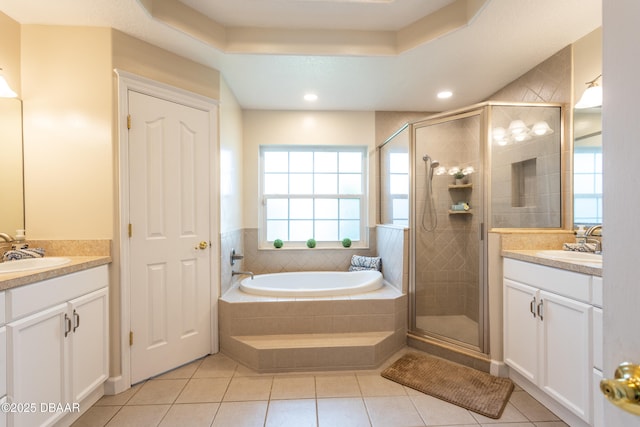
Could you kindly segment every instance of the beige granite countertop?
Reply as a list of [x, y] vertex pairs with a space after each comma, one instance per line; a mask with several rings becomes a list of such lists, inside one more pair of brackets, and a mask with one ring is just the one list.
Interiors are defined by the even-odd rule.
[[597, 276], [602, 276], [602, 268], [591, 265], [587, 265], [586, 263], [572, 262], [565, 261], [547, 258], [538, 256], [537, 253], [541, 251], [541, 249], [537, 249], [533, 250], [502, 250], [501, 254], [503, 257], [515, 259], [566, 270], [590, 275]]
[[0, 274], [0, 291], [2, 291], [52, 278], [61, 276], [90, 268], [111, 263], [111, 256], [64, 256], [72, 261], [71, 262], [60, 266], [12, 273], [4, 273]]

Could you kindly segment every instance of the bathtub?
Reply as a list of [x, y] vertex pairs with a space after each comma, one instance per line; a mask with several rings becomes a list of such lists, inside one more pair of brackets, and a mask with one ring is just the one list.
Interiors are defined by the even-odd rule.
[[372, 291], [381, 288], [384, 284], [382, 274], [378, 271], [365, 270], [367, 271], [341, 272], [322, 271], [306, 272], [293, 272], [256, 275], [253, 279], [245, 278], [240, 283], [240, 288], [243, 292], [256, 295], [280, 297], [312, 297], [349, 295]]

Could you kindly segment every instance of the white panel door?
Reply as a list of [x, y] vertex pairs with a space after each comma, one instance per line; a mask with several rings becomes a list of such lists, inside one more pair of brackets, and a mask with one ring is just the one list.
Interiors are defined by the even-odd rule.
[[210, 152], [209, 115], [205, 111], [129, 90], [128, 96], [131, 125], [129, 133], [130, 222], [133, 226], [130, 240], [131, 328], [134, 337], [131, 352], [131, 382], [135, 383], [210, 353], [211, 344], [210, 261]]

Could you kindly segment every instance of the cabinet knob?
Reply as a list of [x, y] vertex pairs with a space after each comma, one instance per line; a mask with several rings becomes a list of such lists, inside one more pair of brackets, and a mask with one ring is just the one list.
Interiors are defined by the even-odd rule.
[[607, 397], [610, 402], [626, 411], [636, 415], [640, 415], [640, 365], [632, 364], [628, 362], [623, 362], [616, 370], [614, 374], [614, 379], [603, 379], [600, 383], [600, 388], [603, 394]]

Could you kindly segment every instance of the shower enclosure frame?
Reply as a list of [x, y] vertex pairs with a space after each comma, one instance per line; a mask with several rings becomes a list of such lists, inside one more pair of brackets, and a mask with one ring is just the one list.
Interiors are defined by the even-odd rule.
[[[565, 134], [564, 123], [565, 105], [558, 103], [498, 102], [489, 101], [453, 110], [428, 116], [423, 119], [409, 123], [409, 174], [410, 178], [409, 211], [409, 251], [410, 259], [408, 295], [409, 299], [409, 328], [408, 335], [413, 338], [425, 338], [458, 348], [463, 351], [485, 357], [490, 354], [490, 328], [488, 306], [489, 300], [488, 257], [488, 234], [491, 229], [491, 175], [492, 155], [491, 150], [492, 108], [504, 106], [513, 107], [559, 107], [560, 121], [560, 168], [564, 163]], [[474, 192], [480, 192], [481, 207], [473, 206], [474, 216], [480, 216], [478, 231], [480, 241], [479, 250], [479, 296], [478, 345], [472, 345], [452, 338], [431, 333], [416, 327], [417, 312], [416, 307], [416, 242], [420, 218], [420, 209], [416, 189], [416, 159], [424, 154], [416, 152], [416, 129], [474, 116], [480, 116], [479, 154], [481, 167], [474, 177]], [[562, 229], [564, 225], [564, 214], [565, 207], [561, 201], [560, 225], [557, 229]], [[561, 195], [565, 186], [565, 176], [561, 173]], [[492, 333], [501, 335], [501, 331], [493, 329]]]
[[[488, 132], [487, 116], [484, 104], [478, 104], [460, 109], [429, 116], [421, 120], [409, 124], [410, 191], [409, 204], [410, 251], [409, 292], [409, 334], [418, 337], [424, 337], [429, 338], [481, 354], [488, 354], [488, 324], [486, 320], [487, 298], [486, 257], [487, 243], [486, 228], [483, 224], [487, 214], [485, 191], [487, 186], [486, 175], [486, 136]], [[420, 226], [420, 206], [418, 206], [416, 162], [424, 153], [417, 153], [416, 142], [416, 132], [419, 128], [426, 127], [476, 116], [479, 116], [480, 126], [479, 133], [479, 153], [482, 170], [475, 172], [481, 178], [474, 180], [478, 188], [473, 191], [479, 191], [482, 205], [479, 209], [474, 206], [474, 215], [481, 216], [479, 235], [481, 243], [480, 247], [479, 272], [480, 284], [479, 324], [478, 347], [446, 336], [433, 333], [417, 327], [416, 290], [416, 242], [418, 230]]]

